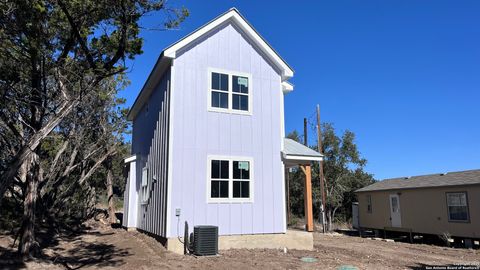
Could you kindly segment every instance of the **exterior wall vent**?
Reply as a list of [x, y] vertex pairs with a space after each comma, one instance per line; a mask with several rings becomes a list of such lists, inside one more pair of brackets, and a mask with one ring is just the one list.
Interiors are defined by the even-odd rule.
[[214, 255], [218, 254], [218, 226], [194, 226], [194, 232], [193, 253], [198, 256]]

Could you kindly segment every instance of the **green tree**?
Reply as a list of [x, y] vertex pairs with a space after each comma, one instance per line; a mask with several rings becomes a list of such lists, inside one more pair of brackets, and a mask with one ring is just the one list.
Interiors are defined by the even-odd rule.
[[[329, 229], [332, 229], [332, 224], [340, 211], [342, 220], [347, 220], [351, 215], [351, 205], [355, 200], [355, 190], [374, 182], [373, 176], [364, 171], [367, 160], [361, 156], [355, 142], [355, 136], [353, 132], [347, 130], [340, 136], [337, 135], [333, 125], [329, 123], [322, 124], [322, 153], [326, 156], [323, 163], [324, 169], [325, 188], [326, 198], [326, 207], [325, 211]], [[303, 182], [304, 174], [299, 170], [294, 170], [290, 175], [291, 182], [290, 187], [291, 208], [293, 213], [299, 215], [303, 215]], [[312, 167], [312, 174], [313, 210], [318, 219], [320, 213], [321, 197], [319, 175], [319, 163], [314, 163]], [[295, 131], [286, 136], [298, 141], [300, 137], [296, 131]], [[317, 146], [311, 146], [312, 149], [316, 150]]]
[[[29, 256], [31, 248], [35, 244], [34, 227], [36, 216], [37, 200], [43, 201], [39, 188], [47, 187], [54, 182], [63, 187], [69, 180], [72, 184], [59, 193], [69, 192], [85, 182], [115, 149], [97, 151], [81, 146], [94, 145], [89, 143], [102, 131], [88, 129], [88, 123], [82, 123], [81, 119], [91, 119], [89, 114], [102, 111], [102, 104], [96, 109], [84, 110], [87, 102], [102, 101], [101, 93], [113, 82], [122, 81], [122, 76], [127, 69], [125, 59], [132, 59], [142, 52], [142, 41], [139, 22], [140, 18], [149, 12], [160, 11], [166, 12], [165, 28], [175, 27], [188, 16], [188, 10], [166, 7], [165, 1], [145, 0], [95, 0], [8, 0], [0, 2], [0, 98], [0, 153], [0, 204], [7, 189], [14, 197], [23, 200], [23, 218], [20, 234], [19, 253]], [[58, 164], [70, 169], [58, 171]], [[69, 198], [92, 193], [80, 192]], [[70, 156], [67, 162], [63, 162], [67, 152]], [[76, 181], [70, 175], [78, 173]], [[78, 136], [78, 129], [82, 135]]]

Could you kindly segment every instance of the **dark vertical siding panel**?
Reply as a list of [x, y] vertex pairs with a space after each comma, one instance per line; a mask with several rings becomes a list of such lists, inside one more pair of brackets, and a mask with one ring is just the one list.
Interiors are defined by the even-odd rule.
[[[156, 207], [157, 209], [156, 200], [156, 183], [153, 182], [154, 181], [152, 178], [152, 189], [153, 187], [152, 194], [151, 210], [150, 217], [150, 232], [155, 234], [156, 233], [155, 228], [156, 226], [155, 221]], [[156, 154], [156, 150], [158, 142], [157, 141], [159, 130], [158, 131], [159, 125], [158, 121], [157, 119], [153, 145], [152, 154], [152, 175], [157, 179], [156, 163], [158, 158]]]
[[164, 136], [166, 132], [166, 128], [164, 119], [166, 114], [168, 113], [166, 110], [166, 106], [168, 90], [168, 83], [169, 79], [167, 76], [167, 80], [165, 84], [165, 88], [162, 105], [162, 113], [160, 117], [161, 121], [162, 130], [161, 135], [159, 138], [159, 143], [158, 156], [160, 157], [158, 165], [159, 171], [159, 183], [158, 187], [159, 191], [159, 203], [158, 201], [159, 208], [159, 212], [158, 227], [159, 235], [165, 237], [163, 230], [163, 224], [166, 217], [164, 214], [163, 210], [165, 206], [164, 203], [164, 198], [166, 194], [163, 189], [164, 183], [164, 172], [163, 163], [165, 158], [162, 153], [165, 146]]
[[[164, 203], [163, 197], [165, 197], [165, 193], [163, 193], [164, 179], [164, 170], [163, 161], [165, 160], [165, 156], [163, 154], [163, 150], [165, 147], [165, 135], [166, 131], [165, 122], [167, 91], [165, 94], [164, 102], [162, 104], [162, 113], [160, 117], [161, 121], [162, 128], [162, 132], [160, 138], [160, 147], [158, 153], [159, 157], [161, 157], [158, 164], [159, 168], [159, 194], [161, 194], [159, 202], [159, 219], [158, 226], [160, 235], [164, 236], [163, 229], [163, 222], [165, 218], [163, 210], [165, 206]], [[167, 87], [168, 89], [168, 82]]]
[[[143, 163], [148, 170], [149, 196], [148, 201], [140, 206], [139, 221], [140, 219], [139, 227], [143, 230], [156, 235], [166, 237], [167, 211], [167, 178], [168, 174], [167, 170], [168, 166], [168, 136], [170, 101], [169, 103], [170, 87], [170, 71], [167, 71], [154, 92], [150, 98], [150, 109], [151, 111], [149, 116], [143, 116], [145, 122], [141, 124], [143, 128], [149, 128], [153, 129], [150, 139], [148, 151]], [[140, 194], [140, 201], [143, 202], [143, 194]], [[141, 164], [138, 171], [142, 171], [143, 168]], [[154, 178], [157, 181], [153, 182]], [[143, 140], [148, 139], [144, 137]]]
[[155, 218], [154, 216], [155, 222], [155, 235], [161, 235], [161, 229], [160, 231], [162, 217], [160, 211], [162, 207], [161, 202], [161, 192], [160, 194], [161, 186], [161, 176], [160, 163], [163, 158], [160, 154], [160, 150], [162, 147], [162, 143], [161, 139], [163, 135], [163, 131], [164, 129], [163, 124], [163, 120], [162, 120], [164, 112], [164, 99], [161, 104], [161, 110], [158, 117], [159, 119], [159, 132], [157, 136], [156, 143], [157, 146], [155, 152], [156, 157], [157, 157], [155, 166], [157, 175], [156, 173], [157, 178], [156, 183], [156, 199], [155, 206], [156, 204]]
[[[147, 194], [146, 215], [146, 230], [151, 233], [151, 217], [150, 219], [151, 213], [151, 192], [152, 178], [153, 174], [151, 168], [152, 170], [152, 153], [153, 143], [150, 147], [149, 151], [148, 160], [148, 175]], [[156, 132], [154, 132], [153, 137], [154, 138]]]
[[[158, 121], [159, 120], [157, 120], [156, 125], [156, 130], [154, 140], [153, 158], [151, 159], [153, 160], [152, 169], [154, 173], [155, 178], [155, 182], [153, 185], [153, 191], [152, 191], [154, 195], [152, 202], [152, 206], [151, 221], [152, 225], [151, 230], [152, 233], [157, 234], [156, 228], [156, 224], [157, 202], [157, 181], [158, 177], [157, 164], [158, 160], [157, 149], [158, 145], [159, 129], [160, 125]], [[160, 106], [160, 112], [157, 114], [157, 118], [161, 113], [161, 108]]]
[[168, 220], [167, 213], [167, 207], [171, 207], [167, 203], [168, 193], [167, 195], [168, 185], [168, 168], [169, 138], [168, 133], [169, 135], [169, 127], [171, 107], [170, 96], [171, 98], [171, 77], [167, 82], [167, 88], [165, 100], [166, 100], [166, 112], [164, 115], [164, 140], [162, 152], [163, 158], [162, 164], [163, 172], [162, 191], [163, 195], [162, 202], [163, 200], [162, 215], [163, 216], [162, 223], [162, 235], [167, 238], [166, 229]]

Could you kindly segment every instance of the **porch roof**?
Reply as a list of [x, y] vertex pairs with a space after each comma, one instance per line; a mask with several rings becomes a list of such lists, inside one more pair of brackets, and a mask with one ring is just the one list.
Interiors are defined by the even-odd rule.
[[304, 145], [299, 143], [294, 140], [288, 138], [284, 138], [284, 148], [282, 152], [282, 156], [283, 160], [292, 165], [304, 164], [313, 161], [319, 161], [323, 160], [324, 155]]

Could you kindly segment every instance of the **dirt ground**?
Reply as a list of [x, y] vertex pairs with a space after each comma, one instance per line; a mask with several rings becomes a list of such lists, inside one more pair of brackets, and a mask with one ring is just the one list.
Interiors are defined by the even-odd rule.
[[[143, 234], [136, 232], [127, 232], [122, 229], [113, 229], [99, 223], [93, 223], [84, 233], [78, 234], [63, 235], [54, 239], [44, 251], [42, 259], [33, 259], [27, 262], [22, 262], [15, 259], [14, 250], [10, 246], [13, 238], [0, 234], [0, 269], [120, 269], [255, 269], [354, 269], [345, 266], [353, 266], [359, 269], [418, 269], [425, 265], [470, 264], [480, 264], [480, 250], [455, 249], [428, 245], [387, 242], [337, 234], [323, 235], [315, 233], [315, 251], [308, 251], [288, 250], [286, 254], [281, 250], [235, 250], [221, 251], [220, 256], [210, 257], [198, 257], [177, 255], [165, 250], [162, 245], [155, 240]], [[316, 262], [302, 262], [303, 257], [317, 258]]]

